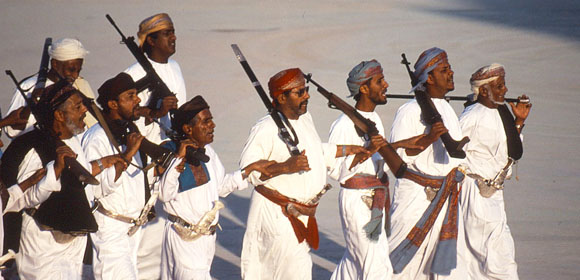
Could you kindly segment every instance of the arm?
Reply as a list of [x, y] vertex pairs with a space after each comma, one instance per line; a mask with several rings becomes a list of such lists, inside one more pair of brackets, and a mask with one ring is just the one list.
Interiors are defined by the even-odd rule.
[[[525, 124], [524, 123], [528, 116], [531, 109], [532, 105], [531, 103], [519, 103], [515, 104], [514, 102], [509, 103], [509, 104], [515, 116], [515, 122], [518, 133], [521, 133]], [[519, 97], [517, 98], [519, 99], [526, 99], [528, 98], [525, 94]]]
[[[414, 156], [417, 155], [423, 151], [429, 146], [439, 139], [441, 135], [448, 132], [447, 128], [443, 124], [442, 122], [437, 122], [432, 125], [428, 134], [427, 135], [421, 134], [414, 137], [417, 137], [416, 142], [415, 142], [418, 148], [405, 148], [406, 154], [410, 156]], [[413, 137], [395, 142], [402, 147], [403, 143], [401, 141], [409, 140], [415, 138]]]

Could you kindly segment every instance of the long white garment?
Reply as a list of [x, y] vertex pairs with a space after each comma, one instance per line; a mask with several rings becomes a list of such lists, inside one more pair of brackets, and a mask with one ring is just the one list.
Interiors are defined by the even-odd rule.
[[[21, 134], [31, 131], [36, 121], [35, 117], [31, 114], [25, 127], [24, 130], [17, 130], [9, 126], [3, 128], [9, 138], [13, 138]], [[17, 109], [21, 107], [26, 106], [26, 102], [21, 93], [17, 89], [12, 98], [8, 111], [6, 112], [5, 116]], [[73, 86], [81, 91], [86, 96], [90, 98], [95, 98], [92, 90], [88, 82], [81, 77], [78, 77], [73, 84]], [[25, 90], [28, 98], [30, 98], [37, 80], [37, 75], [35, 75], [22, 82], [21, 88]], [[84, 121], [88, 128], [96, 123], [96, 119], [90, 114], [88, 112]], [[45, 85], [47, 87], [55, 83], [48, 79], [47, 78]]]
[[[141, 229], [132, 236], [128, 236], [127, 232], [132, 225], [109, 217], [96, 211], [94, 215], [100, 230], [91, 234], [94, 249], [93, 268], [96, 279], [137, 279], [137, 249], [141, 235]], [[144, 180], [144, 173], [133, 165], [129, 165], [116, 182], [115, 179], [115, 168], [111, 167], [106, 169], [96, 177], [101, 183], [93, 187], [95, 196], [105, 209], [117, 214], [136, 219], [139, 215], [145, 203]], [[85, 133], [82, 144], [89, 161], [118, 153], [109, 141], [104, 131], [100, 125], [95, 125]], [[132, 164], [142, 167], [138, 152], [132, 159]], [[126, 151], [126, 146], [122, 145], [121, 152]]]
[[[143, 237], [144, 242], [140, 243], [138, 253], [138, 267], [140, 279], [158, 279], [160, 276], [160, 264], [162, 243], [162, 237], [167, 219], [167, 214], [163, 211], [162, 203], [158, 202], [155, 207], [157, 218], [142, 227]], [[169, 59], [167, 63], [158, 63], [148, 58], [153, 67], [158, 75], [172, 92], [175, 93], [178, 100], [178, 107], [188, 101], [187, 99], [185, 83], [179, 64], [174, 59]], [[141, 133], [150, 141], [158, 144], [167, 139], [164, 130], [156, 123], [152, 123], [146, 126], [144, 118], [141, 118], [135, 122]], [[138, 62], [124, 70], [136, 81], [144, 77], [146, 73]], [[141, 100], [140, 106], [147, 106], [150, 100], [151, 94], [150, 90], [144, 90], [138, 94]], [[167, 128], [171, 127], [169, 115], [166, 115], [158, 120]], [[149, 172], [149, 182], [153, 182], [152, 172]]]
[[[20, 279], [81, 279], [82, 273], [82, 263], [87, 241], [86, 236], [75, 237], [71, 242], [63, 244], [57, 243], [54, 239], [50, 231], [40, 229], [38, 225], [30, 215], [23, 213], [23, 217], [19, 251], [16, 257], [17, 266]], [[36, 208], [49, 197], [51, 192], [60, 190], [60, 180], [56, 179], [54, 172], [54, 160], [47, 164], [47, 174], [41, 181], [28, 189], [23, 194], [17, 184], [9, 188], [10, 198], [5, 211], [19, 211], [25, 208]], [[23, 181], [43, 166], [39, 156], [35, 151], [31, 150], [20, 165], [17, 178], [19, 182]], [[86, 159], [85, 155], [77, 138], [73, 137], [62, 141], [77, 154], [77, 161], [87, 169], [91, 170], [90, 164]], [[92, 190], [85, 187], [85, 194], [90, 202], [93, 197]]]
[[[288, 219], [282, 212], [280, 206], [272, 202], [254, 190], [252, 195], [246, 231], [244, 237], [241, 258], [241, 264], [242, 278], [255, 280], [266, 279], [312, 279], [312, 261], [309, 252], [310, 248], [306, 242], [299, 243]], [[248, 178], [253, 185], [264, 185], [268, 188], [276, 190], [282, 194], [300, 201], [305, 202], [314, 197], [324, 186], [326, 182], [326, 167], [334, 165], [336, 150], [336, 145], [330, 144], [322, 144], [314, 126], [311, 115], [307, 112], [295, 120], [289, 120], [297, 134], [299, 141], [298, 147], [301, 151], [305, 150], [311, 170], [307, 172], [280, 175], [265, 181], [260, 181], [260, 172], [253, 172]], [[251, 130], [241, 156], [240, 167], [244, 167], [258, 160], [264, 159], [285, 162], [290, 156], [288, 149], [278, 135], [278, 129], [272, 118], [268, 115], [259, 120]], [[306, 225], [307, 216], [299, 216], [300, 220]]]
[[[354, 189], [340, 188], [339, 199], [339, 207], [343, 233], [346, 243], [346, 250], [340, 262], [332, 274], [331, 279], [363, 279], [367, 280], [382, 279], [391, 279], [393, 271], [389, 256], [389, 247], [385, 231], [381, 232], [377, 241], [371, 241], [363, 228], [371, 219], [371, 211], [361, 198], [363, 196], [372, 196], [372, 189]], [[330, 176], [342, 184], [356, 174], [363, 174], [382, 177], [384, 173], [384, 159], [376, 152], [371, 158], [349, 170], [354, 155], [337, 159], [335, 165], [330, 171]], [[329, 143], [365, 146], [369, 144], [363, 137], [358, 136], [353, 123], [348, 116], [341, 114], [336, 121], [332, 124], [330, 132]], [[365, 112], [357, 110], [362, 116], [369, 119], [375, 123], [380, 135], [384, 136], [384, 128], [379, 115], [375, 112]]]
[[[481, 196], [475, 179], [466, 176], [460, 199], [460, 203], [463, 213], [467, 246], [469, 250], [467, 254], [468, 271], [471, 278], [476, 279], [518, 279], [514, 242], [509, 228], [507, 224], [503, 195], [503, 190], [497, 190], [489, 199]], [[460, 118], [461, 127], [464, 135], [469, 136], [471, 140], [465, 147], [469, 172], [477, 174], [487, 179], [492, 179], [508, 163], [507, 140], [502, 121], [497, 109], [491, 109], [479, 103], [475, 103], [464, 110]]]
[[[210, 159], [206, 166], [209, 176], [209, 181], [205, 184], [188, 190], [180, 191], [178, 178], [180, 173], [174, 168], [181, 162], [181, 158], [175, 159], [162, 177], [160, 191], [160, 200], [164, 202], [164, 208], [167, 213], [181, 218], [193, 225], [198, 223], [204, 214], [211, 210], [216, 200], [227, 195], [236, 190], [246, 189], [248, 185], [247, 181], [242, 179], [241, 171], [236, 171], [232, 173], [225, 173], [225, 169], [218, 156], [210, 145], [205, 145], [206, 153]], [[183, 241], [172, 227], [173, 222], [168, 222], [165, 226], [162, 254], [162, 270], [161, 279], [182, 279], [211, 280], [210, 269], [214, 256], [216, 235], [204, 235], [193, 241]], [[217, 224], [219, 220], [219, 213], [211, 224]]]
[[[389, 247], [392, 252], [406, 237], [421, 217], [431, 202], [427, 199], [424, 187], [410, 180], [402, 178], [395, 181], [394, 194], [391, 209], [391, 235], [389, 239]], [[462, 219], [458, 221], [457, 260], [457, 268], [451, 271], [451, 276], [431, 275], [430, 270], [444, 217], [444, 210], [442, 210], [417, 252], [401, 273], [393, 275], [393, 279], [466, 279], [467, 275], [464, 262], [465, 246]], [[409, 169], [424, 175], [443, 177], [460, 164], [462, 160], [450, 157], [439, 139], [418, 155], [414, 156], [408, 156], [404, 149], [398, 149], [398, 153], [407, 164]], [[411, 100], [400, 107], [396, 114], [388, 142], [395, 142], [428, 132], [428, 128], [421, 119], [421, 110], [415, 99]], [[433, 103], [441, 115], [445, 126], [453, 139], [460, 140], [462, 135], [457, 116], [446, 100], [432, 98]], [[447, 209], [448, 205], [447, 200], [441, 209]]]

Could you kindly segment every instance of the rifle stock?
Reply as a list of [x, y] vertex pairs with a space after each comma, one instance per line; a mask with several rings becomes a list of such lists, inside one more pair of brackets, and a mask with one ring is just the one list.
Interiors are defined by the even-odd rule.
[[[437, 122], [443, 122], [441, 117], [431, 99], [424, 90], [416, 89], [414, 92], [416, 100], [420, 107], [423, 120], [428, 124], [432, 125]], [[439, 136], [450, 156], [456, 158], [465, 158], [466, 154], [462, 149], [465, 144], [469, 142], [469, 138], [465, 137], [459, 141], [453, 139], [448, 132], [447, 132]], [[412, 87], [416, 86], [418, 82], [416, 77], [410, 69], [410, 64], [407, 59], [405, 53], [401, 54], [402, 58], [401, 64], [404, 64], [411, 80]]]
[[[312, 79], [312, 74], [304, 75], [305, 79], [317, 87], [317, 91], [323, 95], [329, 101], [329, 106], [333, 106], [340, 110], [352, 120], [356, 128], [360, 129], [361, 131], [370, 136], [375, 136], [379, 133], [375, 123], [364, 117], [353, 107], [334, 94], [330, 92]], [[383, 157], [389, 168], [397, 178], [401, 178], [406, 170], [406, 165], [390, 144], [389, 144], [379, 148], [378, 153]]]

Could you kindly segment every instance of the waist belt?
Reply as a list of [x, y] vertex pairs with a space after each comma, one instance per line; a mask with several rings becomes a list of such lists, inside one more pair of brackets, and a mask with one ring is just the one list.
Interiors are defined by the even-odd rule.
[[[376, 176], [368, 175], [361, 175], [357, 174], [345, 182], [345, 184], [341, 184], [342, 187], [349, 189], [373, 189], [371, 198], [365, 195], [360, 198], [368, 205], [371, 212], [371, 220], [363, 228], [371, 240], [378, 240], [380, 234], [383, 215], [383, 209], [386, 214], [384, 227], [386, 231], [387, 236], [390, 236], [390, 217], [389, 213], [390, 203], [389, 184], [388, 177], [385, 173], [379, 180]], [[372, 200], [369, 203], [368, 200]]]
[[[193, 231], [194, 231], [195, 225], [193, 225], [189, 223], [183, 219], [178, 216], [170, 214], [168, 214], [168, 220], [174, 223], [176, 223], [180, 225]], [[215, 234], [217, 226], [217, 224], [215, 225], [211, 225], [209, 228], [209, 234], [204, 234], [207, 235], [211, 235]]]
[[[266, 187], [261, 185], [255, 187], [255, 190], [272, 202], [280, 206], [285, 216], [289, 219], [299, 243], [303, 242], [305, 239], [311, 248], [317, 250], [319, 246], [319, 237], [317, 224], [315, 214], [318, 203], [311, 205], [304, 204], [282, 194], [275, 190]], [[308, 222], [306, 227], [298, 218], [299, 215], [303, 215], [308, 216]]]
[[427, 188], [428, 187], [435, 189], [439, 189], [444, 181], [446, 179], [444, 178], [439, 179], [429, 178], [421, 175], [411, 171], [412, 170], [406, 169], [408, 170], [404, 173], [403, 177], [412, 181]]
[[106, 216], [114, 219], [119, 221], [131, 224], [135, 224], [136, 220], [136, 219], [118, 214], [110, 211], [104, 208], [102, 204], [98, 201], [95, 201], [96, 207], [96, 211], [97, 211]]

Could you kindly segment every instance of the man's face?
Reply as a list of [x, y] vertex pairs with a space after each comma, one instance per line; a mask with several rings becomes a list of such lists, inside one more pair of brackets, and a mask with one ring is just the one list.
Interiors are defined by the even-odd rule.
[[386, 94], [389, 84], [385, 81], [383, 72], [379, 74], [375, 75], [369, 80], [367, 84], [369, 91], [369, 97], [371, 101], [376, 104], [387, 104], [387, 98]]
[[447, 59], [445, 59], [440, 63], [431, 71], [429, 75], [432, 80], [432, 85], [437, 91], [446, 93], [450, 91], [454, 90], [454, 83], [453, 78], [454, 72], [453, 72], [449, 63]]
[[161, 54], [166, 57], [170, 57], [172, 55], [176, 52], [176, 38], [175, 31], [172, 27], [155, 32], [154, 36], [150, 35], [152, 41], [151, 47]]
[[301, 115], [307, 112], [308, 99], [310, 98], [308, 91], [308, 87], [305, 87], [305, 84], [297, 87], [283, 94], [286, 96], [286, 100], [285, 104], [281, 104], [282, 107], [285, 108], [288, 115], [286, 116], [290, 119], [297, 119]]
[[120, 94], [115, 102], [117, 102], [118, 106], [118, 113], [124, 120], [129, 121], [133, 121], [139, 119], [138, 111], [139, 107], [140, 99], [137, 95], [136, 89], [130, 89]]
[[489, 95], [490, 100], [494, 103], [500, 105], [505, 103], [505, 94], [506, 94], [508, 90], [506, 86], [505, 85], [505, 78], [503, 77], [499, 77], [499, 78], [489, 83], [490, 89], [491, 89], [491, 93]]
[[74, 82], [79, 76], [80, 72], [82, 69], [83, 59], [76, 59], [64, 61], [60, 61], [53, 59], [51, 63], [51, 67], [62, 77], [66, 79], [70, 82]]
[[87, 108], [85, 107], [79, 94], [72, 94], [65, 103], [63, 112], [65, 117], [65, 122], [66, 126], [70, 131], [73, 135], [77, 135], [83, 132], [85, 128], [84, 118], [86, 117]]
[[213, 142], [214, 138], [214, 129], [216, 126], [213, 121], [213, 117], [209, 109], [204, 109], [196, 115], [190, 124], [192, 129], [189, 138], [197, 143], [202, 147]]

